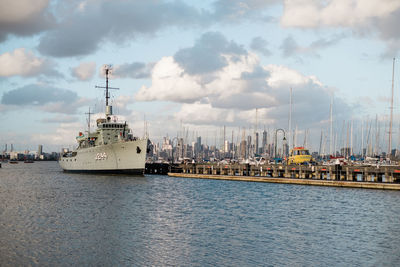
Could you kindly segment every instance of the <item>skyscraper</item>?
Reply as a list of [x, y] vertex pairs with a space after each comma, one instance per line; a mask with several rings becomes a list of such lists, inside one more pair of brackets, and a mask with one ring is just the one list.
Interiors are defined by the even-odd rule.
[[260, 133], [256, 132], [255, 137], [256, 138], [255, 141], [255, 146], [254, 153], [258, 155], [259, 153], [259, 134]]
[[262, 149], [264, 153], [267, 151], [267, 131], [264, 130], [263, 132], [262, 141]]

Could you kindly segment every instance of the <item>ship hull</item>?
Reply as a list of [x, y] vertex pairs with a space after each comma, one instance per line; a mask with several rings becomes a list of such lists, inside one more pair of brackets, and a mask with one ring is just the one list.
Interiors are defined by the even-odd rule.
[[64, 172], [73, 173], [84, 173], [103, 174], [117, 174], [136, 175], [143, 175], [145, 171], [145, 169], [134, 169], [108, 170], [82, 170], [84, 169], [76, 170], [70, 170], [64, 169]]
[[73, 151], [73, 156], [62, 156], [59, 161], [61, 168], [66, 172], [95, 173], [120, 174], [124, 174], [143, 175], [145, 168], [145, 164], [147, 143], [147, 139], [134, 140], [136, 141], [119, 142], [107, 145], [84, 148]]

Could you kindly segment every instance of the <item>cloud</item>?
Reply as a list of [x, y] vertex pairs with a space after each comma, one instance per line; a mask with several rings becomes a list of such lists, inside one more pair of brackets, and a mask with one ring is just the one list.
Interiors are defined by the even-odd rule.
[[257, 52], [260, 52], [262, 55], [267, 56], [271, 55], [271, 51], [268, 48], [268, 42], [264, 39], [261, 37], [256, 37], [252, 39], [250, 46], [251, 49]]
[[56, 77], [60, 77], [63, 75], [54, 69], [54, 64], [48, 60], [41, 58], [36, 57], [31, 51], [27, 51], [23, 48], [17, 48], [12, 53], [8, 52], [0, 55], [0, 76], [4, 77], [17, 76], [31, 77], [36, 76], [41, 74], [44, 75]]
[[92, 79], [95, 73], [96, 69], [96, 63], [94, 62], [82, 62], [80, 65], [74, 68], [71, 68], [71, 72], [72, 76], [82, 81], [87, 81]]
[[[221, 125], [242, 126], [255, 122], [255, 109], [259, 109], [260, 123], [272, 123], [284, 127], [288, 124], [289, 102], [289, 96], [290, 88], [293, 88], [294, 109], [293, 120], [304, 127], [321, 127], [321, 123], [329, 117], [329, 107], [333, 90], [326, 86], [313, 75], [306, 76], [295, 70], [285, 66], [272, 64], [266, 65], [261, 65], [259, 58], [255, 53], [240, 50], [236, 53], [226, 54], [227, 49], [220, 49], [220, 42], [210, 42], [209, 46], [215, 45], [217, 48], [209, 47], [207, 51], [215, 51], [213, 57], [224, 58], [224, 65], [215, 69], [215, 62], [210, 62], [212, 67], [202, 66], [200, 70], [194, 69], [204, 52], [202, 49], [187, 48], [193, 60], [190, 64], [179, 64], [174, 57], [165, 57], [156, 63], [152, 71], [152, 82], [150, 86], [142, 86], [134, 98], [139, 101], [169, 101], [181, 104], [179, 111], [175, 113], [174, 119], [195, 125]], [[355, 108], [351, 107], [342, 99], [336, 97], [335, 102], [337, 109], [336, 115], [344, 119], [350, 116]], [[202, 42], [198, 40], [193, 47], [201, 47]], [[207, 72], [199, 71], [207, 68]]]
[[216, 123], [223, 122], [233, 122], [235, 118], [234, 110], [230, 110], [212, 107], [212, 105], [208, 103], [209, 104], [203, 104], [199, 102], [196, 102], [192, 104], [183, 104], [180, 111], [174, 115], [177, 120], [181, 120], [187, 122], [193, 122], [194, 124], [207, 125], [212, 125]]
[[306, 46], [300, 46], [292, 36], [287, 36], [289, 37], [285, 38], [280, 48], [283, 52], [283, 56], [288, 57], [295, 55], [305, 54], [312, 55], [319, 57], [318, 52], [318, 50], [323, 49], [336, 44], [342, 39], [346, 36], [343, 33], [342, 35], [338, 35], [334, 36], [329, 39], [323, 38], [318, 39], [314, 41], [310, 44]]
[[204, 90], [200, 84], [187, 74], [185, 74], [183, 69], [174, 61], [172, 57], [163, 57], [160, 61], [155, 64], [152, 73], [152, 87], [142, 86], [134, 98], [139, 101], [149, 101], [160, 100], [180, 102], [192, 102], [204, 96], [205, 94]]
[[75, 116], [67, 115], [63, 115], [61, 114], [54, 117], [48, 118], [46, 118], [42, 119], [41, 122], [46, 123], [72, 123], [78, 121], [78, 118]]
[[398, 1], [388, 0], [368, 0], [370, 1], [360, 0], [347, 1], [341, 0], [332, 0], [328, 2], [311, 0], [293, 0], [284, 2], [284, 12], [280, 22], [285, 26], [290, 27], [295, 27], [314, 28], [326, 26], [337, 27], [361, 27], [371, 23], [371, 19], [385, 18], [400, 8], [400, 4]]
[[292, 36], [287, 36], [289, 37], [285, 38], [280, 48], [283, 52], [283, 54], [285, 57], [289, 57], [296, 53], [299, 49], [299, 47], [297, 43]]
[[42, 110], [51, 113], [75, 114], [79, 108], [89, 106], [91, 102], [91, 100], [86, 98], [77, 98], [74, 102], [60, 101], [53, 101], [48, 103], [44, 106], [38, 107]]
[[47, 133], [33, 134], [30, 139], [31, 139], [31, 143], [42, 144], [56, 146], [67, 146], [71, 145], [76, 144], [75, 138], [79, 131], [83, 131], [84, 127], [81, 123], [77, 122], [65, 122], [60, 124], [60, 126], [52, 133]]
[[162, 29], [172, 26], [177, 26], [184, 25], [184, 27], [207, 24], [203, 17], [207, 15], [193, 7], [186, 4], [180, 1], [121, 1], [87, 1], [85, 5], [80, 4], [80, 6], [60, 19], [60, 22], [56, 28], [42, 36], [38, 48], [42, 54], [58, 57], [66, 57], [84, 55], [92, 53], [98, 49], [99, 45], [106, 41], [120, 43], [134, 39], [138, 36], [150, 36]]
[[34, 4], [29, 0], [2, 0], [1, 4], [2, 8], [0, 10], [0, 42], [5, 41], [10, 34], [21, 36], [30, 36], [51, 28], [55, 23], [54, 17], [47, 11], [49, 0], [37, 0]]
[[147, 64], [140, 62], [136, 62], [132, 63], [127, 63], [119, 65], [117, 65], [113, 68], [112, 75], [115, 78], [124, 78], [143, 79], [148, 78], [150, 77], [151, 69], [153, 68], [154, 64], [150, 63], [151, 64]]
[[132, 113], [132, 110], [128, 106], [135, 103], [134, 97], [129, 95], [119, 95], [116, 99], [111, 102], [111, 104], [113, 107], [113, 112], [114, 114], [123, 115], [128, 115]]
[[195, 74], [203, 74], [213, 72], [222, 68], [228, 65], [225, 55], [237, 55], [237, 56], [246, 54], [245, 49], [232, 41], [229, 42], [220, 32], [207, 32], [198, 39], [193, 47], [182, 49], [177, 52], [174, 56], [174, 60], [188, 73], [192, 75]]
[[[193, 125], [216, 126], [220, 126], [222, 122], [222, 124], [228, 126], [236, 126], [254, 124], [255, 122], [255, 109], [247, 110], [238, 110], [227, 108], [223, 108], [215, 107], [208, 103], [196, 102], [192, 104], [183, 104], [180, 110], [174, 114], [175, 121], [182, 121]], [[268, 118], [268, 108], [262, 108], [257, 111], [259, 116], [257, 121], [261, 124], [269, 124], [275, 122]]]
[[141, 37], [153, 36], [163, 30], [173, 27], [184, 29], [191, 27], [200, 28], [206, 28], [219, 23], [239, 23], [244, 20], [251, 20], [256, 19], [266, 21], [271, 19], [263, 14], [267, 8], [279, 2], [275, 0], [263, 1], [258, 0], [244, 1], [219, 0], [211, 4], [210, 8], [198, 8], [183, 1], [131, 1], [117, 0], [113, 1], [103, 0], [87, 1], [79, 2], [73, 1], [60, 3], [55, 6], [68, 6], [63, 8], [58, 7], [57, 18], [58, 22], [52, 29], [47, 31], [41, 36], [38, 48], [42, 54], [57, 57], [69, 57], [85, 55], [93, 53], [103, 44], [109, 42], [121, 44]]
[[260, 20], [267, 21], [271, 20], [271, 18], [264, 15], [263, 13], [267, 8], [276, 4], [280, 2], [279, 0], [249, 0], [245, 1], [241, 0], [220, 0], [213, 2], [214, 10], [213, 17], [218, 21], [231, 23], [235, 23], [242, 20], [249, 19], [256, 19]]
[[30, 84], [4, 93], [1, 100], [2, 104], [6, 105], [35, 107], [48, 112], [63, 113], [68, 114], [75, 113], [78, 108], [88, 103], [88, 100], [83, 98], [79, 98], [75, 92], [65, 89], [57, 88], [45, 85]]
[[[141, 101], [154, 101], [154, 100], [190, 103], [206, 98], [205, 101], [216, 102], [222, 102], [228, 105], [233, 105], [228, 100], [237, 94], [242, 94], [241, 106], [246, 105], [246, 100], [250, 98], [254, 99], [253, 93], [261, 90], [265, 83], [262, 84], [262, 79], [269, 74], [265, 71], [256, 67], [258, 60], [254, 54], [243, 56], [225, 56], [228, 65], [222, 69], [214, 72], [212, 75], [207, 74], [201, 75], [190, 75], [171, 57], [165, 57], [155, 64], [152, 74], [152, 83], [150, 87], [142, 86], [136, 96], [136, 100]], [[261, 87], [256, 86], [258, 83]]]
[[281, 24], [285, 27], [314, 28], [336, 28], [351, 29], [356, 35], [363, 36], [369, 35], [373, 36], [377, 33], [380, 38], [387, 43], [389, 49], [397, 51], [400, 47], [397, 42], [400, 38], [400, 31], [398, 26], [400, 22], [400, 1], [386, 0], [355, 0], [351, 1], [339, 0], [324, 1], [306, 0], [293, 0], [291, 1], [284, 1], [284, 11], [281, 20]]

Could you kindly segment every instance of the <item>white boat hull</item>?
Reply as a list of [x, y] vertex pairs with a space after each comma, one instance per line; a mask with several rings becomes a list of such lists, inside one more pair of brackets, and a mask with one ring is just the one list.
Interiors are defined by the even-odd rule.
[[139, 174], [143, 174], [145, 169], [145, 164], [147, 144], [147, 139], [141, 139], [132, 141], [120, 142], [111, 144], [78, 149], [72, 153], [77, 155], [71, 156], [62, 156], [59, 160], [59, 164], [64, 171], [73, 172], [85, 172], [108, 173], [120, 173]]

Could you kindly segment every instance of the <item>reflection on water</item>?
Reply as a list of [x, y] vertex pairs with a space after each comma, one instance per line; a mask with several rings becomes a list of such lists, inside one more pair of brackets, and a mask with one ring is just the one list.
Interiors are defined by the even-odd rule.
[[71, 174], [63, 173], [55, 162], [37, 162], [33, 164], [3, 164], [0, 174], [0, 266], [31, 265], [157, 265], [192, 265], [199, 266], [210, 265], [227, 266], [260, 265], [398, 265], [400, 261], [400, 192], [390, 191], [350, 189], [257, 183], [170, 178], [165, 176], [153, 176], [139, 177]]

